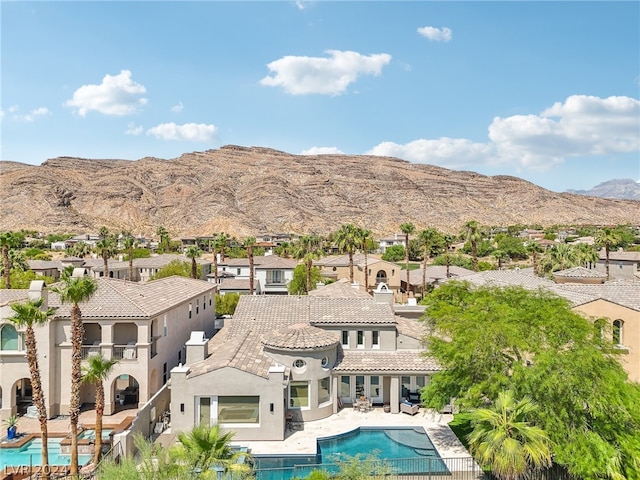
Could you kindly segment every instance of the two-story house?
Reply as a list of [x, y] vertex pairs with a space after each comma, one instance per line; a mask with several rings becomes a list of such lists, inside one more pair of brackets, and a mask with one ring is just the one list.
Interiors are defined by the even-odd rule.
[[[287, 285], [293, 277], [293, 272], [299, 261], [292, 259], [284, 258], [274, 255], [254, 256], [254, 294], [288, 294]], [[249, 293], [250, 264], [248, 258], [228, 258], [218, 263], [218, 272], [219, 290], [221, 294], [228, 292]], [[211, 282], [215, 282], [215, 274], [209, 274], [207, 279]]]
[[[609, 274], [612, 279], [619, 279], [636, 280], [640, 281], [640, 252], [610, 251], [609, 256]], [[599, 251], [599, 258], [595, 266], [596, 270], [602, 273], [606, 273], [606, 255], [604, 249]]]
[[417, 321], [397, 318], [393, 310], [393, 294], [382, 284], [374, 298], [343, 283], [331, 284], [331, 295], [325, 296], [319, 288], [313, 296], [242, 296], [233, 317], [216, 336], [207, 342], [189, 341], [186, 364], [171, 370], [171, 407], [172, 431], [178, 432], [187, 430], [196, 424], [220, 424], [226, 429], [234, 431], [236, 440], [284, 440], [287, 419], [302, 422], [329, 417], [347, 405], [353, 405], [361, 396], [376, 404], [388, 404], [391, 413], [399, 413], [402, 396], [417, 395], [419, 389], [428, 383], [430, 374], [440, 369], [433, 360], [424, 356], [418, 341], [422, 331]]
[[[204, 281], [181, 277], [170, 277], [140, 284], [107, 278], [99, 278], [97, 291], [88, 301], [80, 304], [85, 333], [82, 350], [83, 358], [101, 353], [105, 358], [117, 358], [119, 362], [105, 382], [105, 412], [109, 414], [122, 407], [134, 407], [145, 402], [167, 382], [171, 368], [185, 361], [184, 346], [192, 330], [201, 331], [208, 336], [213, 336], [215, 324], [215, 285]], [[12, 314], [10, 303], [24, 301], [31, 297], [44, 296], [49, 307], [56, 308], [55, 316], [43, 327], [35, 328], [44, 391], [50, 416], [67, 413], [69, 408], [71, 351], [70, 324], [70, 305], [61, 303], [58, 295], [43, 288], [42, 282], [32, 282], [32, 290], [0, 290], [0, 386], [2, 394], [2, 417], [22, 411], [30, 404], [30, 376], [26, 359], [23, 332], [7, 320]], [[95, 402], [95, 387], [83, 384], [81, 391], [81, 402], [90, 404]]]

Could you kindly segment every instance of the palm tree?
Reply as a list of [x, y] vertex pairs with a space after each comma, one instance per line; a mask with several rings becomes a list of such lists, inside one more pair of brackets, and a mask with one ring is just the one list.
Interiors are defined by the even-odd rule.
[[216, 424], [210, 426], [201, 424], [194, 427], [187, 432], [182, 432], [178, 434], [179, 443], [174, 450], [178, 457], [187, 461], [195, 474], [202, 472], [202, 478], [208, 478], [207, 472], [213, 467], [222, 468], [224, 473], [246, 473], [250, 471], [249, 465], [245, 462], [237, 462], [240, 458], [247, 457], [247, 453], [234, 451], [230, 445], [234, 432], [225, 432]]
[[491, 254], [497, 261], [497, 266], [498, 270], [502, 270], [502, 263], [505, 259], [510, 258], [508, 254], [502, 250], [498, 249], [495, 249]]
[[313, 235], [304, 235], [306, 236], [301, 236], [294, 246], [294, 258], [302, 260], [305, 266], [306, 272], [306, 283], [307, 293], [312, 290], [311, 279], [311, 274], [313, 266], [313, 260], [319, 258], [320, 254], [320, 245], [322, 241], [320, 237]]
[[47, 420], [48, 418], [38, 362], [38, 358], [37, 345], [34, 330], [34, 326], [44, 326], [49, 320], [54, 313], [53, 309], [41, 310], [44, 300], [41, 298], [37, 300], [29, 300], [25, 303], [15, 303], [10, 305], [13, 312], [13, 316], [9, 318], [16, 326], [25, 328], [26, 355], [30, 373], [32, 390], [32, 399], [37, 409], [40, 426], [42, 443], [42, 466], [43, 478], [48, 478], [49, 473], [48, 450], [48, 440]]
[[574, 249], [576, 250], [576, 254], [579, 260], [580, 264], [586, 268], [590, 269], [597, 261], [599, 257], [597, 249], [592, 245], [584, 243], [574, 244]]
[[218, 253], [224, 250], [224, 246], [226, 242], [226, 240], [223, 234], [214, 234], [211, 243], [213, 254], [213, 262], [215, 283], [217, 286], [218, 282]]
[[406, 274], [406, 287], [407, 297], [409, 294], [410, 283], [409, 260], [409, 235], [415, 233], [415, 226], [411, 223], [404, 223], [400, 225], [401, 232], [405, 234], [405, 252]]
[[423, 261], [422, 284], [422, 294], [424, 298], [426, 290], [427, 268], [427, 264], [433, 247], [440, 243], [441, 237], [438, 231], [434, 228], [427, 228], [427, 229], [420, 231], [418, 235], [418, 241], [423, 251]]
[[249, 283], [250, 295], [254, 295], [254, 264], [253, 247], [255, 246], [256, 240], [254, 236], [250, 236], [244, 239], [243, 245], [246, 249], [249, 262]]
[[472, 412], [472, 420], [473, 430], [468, 436], [471, 451], [475, 458], [484, 466], [490, 467], [493, 473], [501, 479], [506, 480], [514, 480], [534, 469], [544, 468], [551, 465], [551, 458], [550, 441], [546, 433], [538, 427], [531, 425], [526, 418], [537, 409], [537, 406], [528, 396], [519, 401], [514, 400], [512, 391], [500, 392], [493, 408], [478, 409]]
[[126, 250], [127, 248], [129, 267], [129, 281], [133, 281], [134, 276], [133, 269], [133, 250], [136, 244], [135, 238], [131, 234], [126, 234], [123, 240], [123, 245]]
[[99, 230], [99, 235], [101, 239], [104, 239], [108, 237], [109, 235], [109, 231], [106, 226], [101, 226]]
[[77, 439], [80, 408], [80, 387], [82, 380], [81, 362], [82, 358], [82, 344], [84, 336], [84, 327], [82, 321], [82, 314], [79, 304], [89, 300], [97, 290], [97, 282], [89, 277], [75, 277], [64, 271], [62, 278], [62, 285], [51, 289], [52, 291], [59, 294], [62, 303], [72, 303], [70, 314], [71, 318], [71, 341], [72, 345], [71, 364], [71, 391], [69, 411], [71, 434], [71, 458], [70, 471], [71, 475], [78, 475], [78, 446]]
[[600, 247], [604, 247], [605, 251], [605, 259], [606, 273], [608, 280], [610, 277], [610, 249], [616, 246], [620, 243], [621, 239], [619, 233], [610, 227], [604, 227], [597, 232], [596, 231], [595, 240], [595, 244]]
[[222, 233], [218, 235], [219, 243], [218, 247], [219, 246], [221, 257], [221, 261], [224, 261], [225, 257], [226, 248], [228, 244], [230, 239], [230, 235], [224, 232], [222, 232]]
[[546, 250], [540, 261], [539, 270], [544, 273], [549, 273], [574, 267], [580, 264], [580, 260], [577, 255], [577, 250], [569, 244], [558, 244], [549, 249]]
[[102, 257], [103, 261], [104, 277], [109, 277], [108, 262], [108, 258], [113, 255], [116, 251], [116, 245], [112, 236], [106, 236], [99, 240], [96, 244], [96, 253]]
[[452, 235], [447, 233], [442, 236], [444, 244], [445, 253], [446, 267], [446, 278], [450, 278], [450, 258], [449, 251], [452, 244], [453, 244], [454, 238]]
[[482, 238], [481, 234], [479, 230], [479, 226], [478, 222], [474, 220], [469, 220], [471, 221], [466, 222], [463, 228], [462, 232], [462, 236], [464, 240], [469, 242], [471, 246], [472, 254], [472, 259], [473, 271], [476, 272], [478, 271], [478, 255], [477, 244]]
[[533, 270], [535, 275], [539, 275], [541, 273], [538, 271], [537, 258], [538, 254], [542, 253], [543, 251], [542, 247], [540, 246], [538, 242], [534, 241], [529, 241], [525, 246], [527, 252], [531, 255], [532, 261]]
[[19, 246], [20, 240], [18, 236], [12, 231], [0, 232], [0, 245], [2, 252], [4, 283], [6, 289], [11, 289], [10, 278], [11, 264], [9, 254], [9, 249]]
[[83, 241], [80, 241], [75, 243], [71, 249], [71, 254], [80, 258], [84, 258], [85, 256], [91, 252], [91, 247], [87, 243]]
[[96, 397], [95, 408], [96, 412], [95, 431], [95, 441], [93, 463], [97, 465], [99, 461], [102, 447], [102, 431], [105, 402], [104, 382], [110, 374], [114, 366], [118, 363], [118, 359], [106, 359], [100, 355], [89, 356], [87, 363], [83, 369], [84, 373], [82, 379], [83, 382], [95, 385], [96, 389]]
[[361, 234], [362, 230], [352, 224], [343, 224], [337, 232], [335, 233], [334, 238], [336, 245], [341, 253], [347, 253], [349, 258], [349, 268], [350, 282], [354, 284], [354, 269], [353, 256], [356, 250], [361, 244]]
[[196, 279], [198, 278], [198, 272], [196, 259], [200, 257], [202, 253], [201, 249], [196, 245], [192, 245], [187, 247], [185, 251], [185, 256], [191, 259], [191, 278]]
[[372, 247], [373, 239], [371, 230], [365, 229], [360, 229], [360, 248], [364, 255], [364, 266], [365, 286], [365, 290], [368, 294], [369, 290], [369, 282], [368, 259], [368, 252]]
[[164, 226], [159, 226], [156, 230], [156, 234], [160, 239], [159, 248], [163, 250], [169, 250], [170, 245], [170, 241], [169, 234], [167, 230]]

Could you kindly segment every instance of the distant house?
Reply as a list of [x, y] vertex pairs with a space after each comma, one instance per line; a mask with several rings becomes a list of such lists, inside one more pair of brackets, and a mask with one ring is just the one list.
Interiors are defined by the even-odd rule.
[[[640, 280], [640, 252], [610, 251], [609, 256], [609, 273], [612, 279], [617, 279]], [[598, 272], [606, 273], [606, 255], [604, 249], [600, 249], [599, 258], [595, 267]]]
[[[299, 261], [285, 258], [274, 255], [254, 256], [254, 293], [283, 294], [288, 294], [288, 284], [293, 277], [293, 272]], [[220, 293], [235, 291], [239, 293], [249, 292], [249, 285], [250, 267], [248, 258], [228, 258], [218, 263], [218, 268], [220, 287]], [[214, 281], [215, 275], [212, 273], [208, 275], [208, 281]], [[231, 275], [234, 281], [230, 280]]]
[[383, 255], [389, 246], [401, 245], [405, 248], [405, 242], [406, 238], [405, 234], [401, 233], [396, 233], [396, 234], [378, 239], [379, 250]]
[[[148, 258], [144, 258], [134, 259], [134, 267], [136, 271], [134, 274], [137, 275], [137, 280], [144, 282], [148, 281], [153, 276], [158, 273], [158, 271], [173, 261], [179, 261], [191, 264], [191, 259], [183, 255], [169, 254], [162, 254], [160, 255], [155, 255]], [[201, 279], [206, 280], [211, 270], [212, 262], [198, 257], [195, 262], [201, 267]]]

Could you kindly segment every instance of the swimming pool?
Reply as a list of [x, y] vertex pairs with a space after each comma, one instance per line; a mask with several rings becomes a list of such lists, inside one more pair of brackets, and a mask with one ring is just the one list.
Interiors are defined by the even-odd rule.
[[448, 474], [449, 471], [423, 428], [419, 427], [360, 427], [352, 431], [331, 437], [319, 438], [317, 442], [317, 455], [305, 455], [271, 456], [255, 455], [254, 458], [257, 480], [287, 480], [297, 477], [303, 478], [315, 469], [325, 469], [333, 473], [337, 472], [336, 462], [358, 455], [375, 455], [379, 459], [385, 461], [391, 472], [403, 474], [419, 474], [423, 473], [440, 474]]
[[[17, 466], [28, 466], [30, 465], [37, 466], [41, 465], [41, 457], [42, 439], [35, 439], [28, 442], [21, 447], [13, 448], [4, 448], [0, 449], [0, 471], [6, 467]], [[58, 438], [48, 440], [48, 459], [51, 466], [70, 465], [70, 454], [60, 454], [61, 448], [60, 443], [62, 439]], [[92, 455], [78, 455], [79, 464], [84, 464], [92, 458]]]

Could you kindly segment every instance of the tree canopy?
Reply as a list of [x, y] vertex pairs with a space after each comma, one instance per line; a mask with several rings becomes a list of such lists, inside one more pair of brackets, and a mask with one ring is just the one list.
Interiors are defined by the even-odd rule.
[[533, 423], [544, 430], [552, 441], [555, 461], [567, 467], [570, 473], [586, 480], [601, 478], [638, 478], [640, 471], [640, 385], [630, 382], [616, 355], [612, 344], [602, 336], [590, 321], [572, 310], [566, 300], [544, 290], [531, 291], [518, 287], [475, 287], [463, 282], [449, 282], [425, 298], [427, 313], [423, 320], [429, 331], [426, 339], [430, 353], [444, 367], [422, 392], [422, 401], [428, 405], [438, 407], [455, 397], [463, 409], [481, 406], [496, 401], [500, 392], [510, 389], [518, 399], [529, 396], [540, 408], [530, 414]]
[[[163, 278], [176, 275], [186, 277], [190, 277], [192, 273], [192, 267], [190, 262], [187, 262], [178, 259], [170, 261], [170, 263], [158, 270], [156, 274], [151, 277], [152, 280]], [[201, 265], [196, 265], [198, 279], [201, 274]]]

